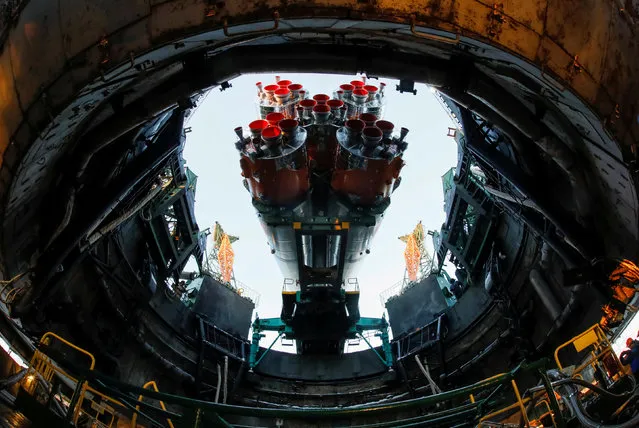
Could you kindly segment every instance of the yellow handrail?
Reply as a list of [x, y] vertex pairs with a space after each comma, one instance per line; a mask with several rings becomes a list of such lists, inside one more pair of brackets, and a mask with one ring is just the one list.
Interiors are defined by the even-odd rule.
[[[559, 352], [566, 347], [573, 344], [578, 352], [590, 347], [595, 348], [590, 351], [591, 357], [574, 369], [572, 376], [574, 377], [579, 375], [583, 369], [597, 362], [602, 360], [609, 355], [611, 356], [618, 367], [618, 370], [623, 370], [622, 365], [618, 357], [612, 348], [612, 346], [605, 333], [599, 324], [595, 324], [585, 331], [569, 340], [557, 347], [554, 353], [554, 357], [557, 365], [560, 370], [565, 369], [559, 358]], [[594, 333], [596, 341], [589, 342], [587, 336]], [[578, 344], [581, 339], [585, 340]], [[618, 372], [614, 374], [619, 374], [622, 372]]]
[[[106, 401], [126, 409], [123, 403], [100, 392], [89, 386], [88, 382], [84, 381], [81, 385], [77, 402], [73, 410], [73, 414], [72, 421], [76, 426], [83, 411], [83, 405], [85, 400], [93, 404], [89, 407], [97, 412], [96, 416], [90, 415], [85, 408], [83, 413], [97, 422], [100, 414], [104, 415], [106, 414], [112, 416], [107, 426], [112, 427], [116, 419], [115, 409], [106, 405]], [[54, 363], [54, 361], [46, 354], [37, 348], [32, 357], [24, 383], [25, 390], [31, 394], [34, 393], [37, 383], [33, 382], [34, 377], [30, 374], [34, 372], [46, 383], [50, 383], [53, 379], [54, 375], [62, 376], [68, 379], [77, 386], [79, 381]], [[90, 359], [90, 370], [94, 369], [96, 361], [94, 356], [89, 352], [75, 345], [67, 340], [52, 332], [47, 332], [40, 339], [40, 344], [50, 344], [50, 339], [54, 338], [69, 347], [89, 357]], [[96, 401], [96, 397], [101, 398], [101, 402]], [[105, 425], [100, 422], [101, 426]], [[87, 394], [91, 394], [90, 398]]]
[[525, 406], [523, 402], [518, 388], [514, 379], [510, 381], [512, 386], [520, 408], [525, 424], [526, 427], [529, 427], [530, 425]]
[[[486, 415], [479, 420], [479, 427], [481, 427], [483, 422], [498, 415], [517, 408], [518, 406], [522, 415], [526, 427], [530, 427], [530, 421], [528, 417], [525, 405], [530, 402], [533, 398], [526, 398], [522, 399], [517, 385], [515, 380], [511, 380], [511, 385], [513, 389], [517, 402], [511, 405]], [[545, 392], [541, 391], [540, 394], [545, 394]], [[474, 402], [474, 396], [472, 401]]]
[[[140, 405], [136, 405], [136, 413], [135, 411], [131, 420], [131, 428], [136, 428], [137, 418], [138, 414], [137, 413], [140, 409]], [[151, 386], [155, 392], [160, 392], [155, 381], [151, 380], [145, 384], [142, 388], [147, 389]], [[167, 418], [167, 422], [170, 428], [175, 428], [170, 418]], [[167, 409], [163, 401], [159, 401], [162, 410], [166, 411]], [[142, 401], [144, 397], [141, 394], [138, 398], [138, 401]]]
[[[520, 407], [520, 403], [518, 402], [509, 406], [496, 411], [482, 417], [479, 422], [481, 427], [481, 423], [502, 413], [504, 413], [515, 408]], [[532, 399], [528, 398], [524, 398], [522, 401], [523, 404], [527, 404]]]
[[[79, 400], [76, 405], [76, 410], [74, 413], [73, 423], [77, 425], [80, 415], [80, 411], [82, 408], [83, 401], [86, 399], [95, 404], [100, 405], [93, 399], [85, 397], [87, 393], [91, 393], [95, 396], [99, 396], [104, 400], [110, 402], [124, 408], [122, 409], [126, 408], [123, 403], [100, 392], [91, 387], [85, 382], [82, 389]], [[109, 413], [112, 417], [108, 427], [111, 427], [115, 421], [115, 414], [114, 409], [109, 409], [103, 406], [103, 410]], [[99, 413], [99, 410], [91, 406], [95, 410]], [[98, 416], [96, 414], [96, 421]]]
[[542, 418], [546, 413], [550, 414], [553, 424], [553, 426], [556, 426], [555, 416], [553, 411], [552, 410], [548, 401], [548, 400], [543, 399], [545, 400], [541, 400], [535, 405], [535, 409], [540, 405], [544, 403], [547, 409], [547, 412], [542, 415]]
[[50, 337], [52, 337], [60, 341], [66, 345], [78, 351], [87, 356], [91, 359], [90, 370], [94, 369], [96, 361], [94, 355], [89, 352], [77, 346], [63, 338], [52, 332], [46, 332], [40, 340], [39, 344], [49, 344], [45, 341]]
[[[554, 353], [554, 357], [557, 365], [560, 370], [563, 370], [563, 367], [559, 359], [558, 355], [560, 350], [572, 344], [576, 341], [594, 331], [598, 339], [600, 338], [598, 333], [600, 332], [603, 333], [600, 328], [599, 324], [595, 324], [585, 331], [567, 341], [561, 345], [557, 347]], [[603, 336], [605, 337], [605, 333]]]

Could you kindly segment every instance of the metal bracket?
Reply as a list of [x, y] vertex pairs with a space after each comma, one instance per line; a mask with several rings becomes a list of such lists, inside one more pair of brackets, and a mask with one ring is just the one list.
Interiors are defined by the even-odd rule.
[[224, 18], [223, 27], [224, 35], [228, 37], [235, 37], [263, 33], [274, 31], [278, 29], [279, 25], [279, 12], [274, 10], [273, 17], [274, 24], [272, 28], [263, 30], [254, 30], [242, 32], [231, 34], [229, 32], [228, 22], [227, 18]]
[[100, 40], [98, 44], [98, 48], [102, 56], [100, 63], [101, 65], [105, 65], [109, 63], [110, 61], [110, 44], [108, 38], [104, 35]]
[[417, 90], [413, 87], [415, 82], [411, 80], [401, 79], [398, 85], [396, 85], [396, 90], [401, 93], [408, 92], [406, 93], [411, 93], [415, 96], [417, 94]]
[[[374, 352], [379, 359], [387, 368], [392, 369], [394, 359], [393, 356], [388, 333], [388, 324], [384, 316], [381, 318], [360, 318], [360, 319], [355, 326], [355, 337], [359, 336]], [[383, 355], [382, 357], [363, 334], [363, 332], [368, 330], [377, 330], [379, 333], [375, 335], [381, 338]]]
[[567, 67], [570, 78], [574, 77], [575, 75], [581, 73], [583, 69], [582, 65], [579, 63], [579, 59], [577, 55], [576, 55], [568, 65], [568, 67]]
[[487, 31], [489, 37], [494, 37], [498, 36], [501, 31], [501, 26], [504, 21], [504, 15], [503, 13], [504, 7], [503, 3], [501, 4], [494, 3], [491, 11], [488, 17], [489, 23]]

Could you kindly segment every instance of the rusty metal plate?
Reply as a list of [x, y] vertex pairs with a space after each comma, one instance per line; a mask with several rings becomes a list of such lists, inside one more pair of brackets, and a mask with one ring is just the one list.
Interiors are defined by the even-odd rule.
[[[578, 0], [574, 1], [558, 0], [548, 0], [548, 12], [546, 33], [548, 37], [565, 50], [570, 56], [577, 56], [577, 63], [589, 74], [598, 82], [600, 82], [603, 69], [603, 64], [609, 41], [609, 30], [613, 8], [612, 3], [593, 0]], [[593, 19], [596, 15], [597, 19]]]
[[197, 28], [203, 26], [208, 19], [215, 19], [207, 16], [209, 6], [200, 0], [171, 0], [155, 4], [154, 2], [151, 12], [148, 31], [152, 39], [169, 39], [180, 33], [185, 28]]
[[496, 3], [499, 10], [503, 4], [503, 13], [512, 20], [526, 27], [540, 35], [544, 33], [545, 22], [546, 16], [552, 12], [547, 0], [526, 1], [510, 0], [502, 0], [497, 2], [489, 1], [481, 2], [494, 7]]
[[26, 109], [33, 101], [36, 95], [48, 84], [56, 78], [65, 64], [65, 59], [61, 41], [61, 35], [57, 12], [57, 3], [45, 0], [34, 0], [24, 9], [14, 30], [10, 34], [8, 50], [6, 46], [3, 55], [10, 53], [15, 86], [22, 106]]
[[[639, 28], [633, 32], [627, 25], [623, 16], [616, 13], [612, 16], [610, 35], [610, 40], [617, 43], [610, 43], [606, 52], [604, 71], [602, 77], [602, 82], [614, 105], [608, 114], [614, 121], [617, 115], [624, 123], [625, 127], [638, 125], [637, 116], [639, 112], [639, 66], [639, 35], [634, 33], [639, 32]], [[614, 110], [614, 106], [618, 106], [618, 114]]]
[[446, 23], [453, 24], [456, 20], [455, 0], [431, 0], [425, 1], [421, 0], [401, 0], [397, 1], [389, 0], [381, 0], [375, 3], [379, 10], [387, 16], [395, 16], [410, 24], [409, 18], [412, 14], [416, 16], [417, 21], [423, 24], [428, 24], [436, 26]]
[[[10, 59], [10, 55], [2, 55], [0, 58], [0, 152], [4, 153], [9, 140], [9, 136], [13, 134], [18, 127], [23, 117], [17, 97], [13, 79]], [[0, 156], [0, 168], [2, 165], [2, 159]]]
[[[67, 58], [71, 58], [87, 48], [97, 45], [103, 39], [108, 40], [114, 32], [150, 14], [150, 7], [147, 0], [59, 0], [59, 16], [63, 33], [62, 35]], [[54, 4], [58, 2], [49, 2]]]

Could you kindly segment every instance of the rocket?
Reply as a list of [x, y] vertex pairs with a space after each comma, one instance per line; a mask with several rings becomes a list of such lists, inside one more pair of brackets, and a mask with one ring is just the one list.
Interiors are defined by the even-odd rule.
[[[302, 329], [314, 324], [305, 315], [313, 314], [315, 322], [325, 313], [325, 317], [343, 315], [344, 322], [334, 328], [338, 330], [359, 319], [357, 269], [371, 249], [372, 240], [390, 203], [390, 196], [400, 183], [400, 172], [404, 164], [402, 157], [408, 145], [405, 140], [408, 130], [404, 128], [396, 133], [394, 124], [382, 118], [385, 106], [384, 83], [376, 86], [357, 80], [343, 84], [329, 94], [308, 94], [301, 84], [277, 78], [275, 83], [267, 85], [256, 83], [259, 117], [248, 125], [248, 132], [242, 126], [235, 129], [238, 139], [235, 145], [240, 155], [241, 174], [267, 238], [271, 253], [276, 259], [284, 277], [282, 320], [293, 323], [298, 319], [297, 328]], [[329, 329], [326, 318], [321, 324], [323, 330]], [[355, 299], [344, 299], [347, 294], [357, 295]]]

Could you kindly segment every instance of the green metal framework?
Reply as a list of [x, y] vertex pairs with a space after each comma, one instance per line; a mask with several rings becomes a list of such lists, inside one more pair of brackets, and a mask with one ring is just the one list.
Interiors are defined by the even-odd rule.
[[[465, 152], [459, 170], [451, 169], [442, 178], [448, 211], [447, 222], [441, 230], [439, 238], [439, 248], [436, 249], [438, 257], [438, 271], [442, 269], [447, 253], [451, 253], [451, 259], [458, 266], [462, 267], [471, 274], [481, 268], [486, 259], [490, 247], [489, 244], [495, 229], [495, 223], [492, 200], [482, 186], [481, 179], [475, 177], [471, 171], [472, 162], [470, 156]], [[460, 144], [464, 146], [464, 137], [460, 135], [458, 139]]]
[[[158, 426], [167, 426], [162, 421], [170, 417], [174, 427], [233, 426], [228, 420], [235, 417], [250, 417], [268, 420], [293, 420], [316, 423], [327, 423], [333, 425], [345, 420], [353, 421], [357, 418], [376, 419], [374, 424], [348, 425], [360, 427], [450, 426], [461, 423], [475, 423], [483, 416], [513, 401], [502, 395], [506, 388], [520, 375], [527, 373], [543, 377], [543, 387], [550, 397], [554, 397], [553, 387], [545, 375], [545, 370], [553, 368], [549, 360], [543, 359], [529, 364], [522, 363], [511, 371], [497, 375], [470, 385], [428, 396], [395, 402], [347, 407], [263, 408], [222, 404], [159, 392], [122, 382], [96, 372], [77, 367], [72, 372], [78, 374], [80, 379], [86, 379], [92, 388], [117, 400], [133, 411], [139, 405], [138, 414]], [[564, 426], [565, 420], [556, 400], [550, 399], [550, 406], [554, 412], [556, 425], [560, 427]], [[162, 401], [172, 410], [165, 410], [149, 403], [139, 400], [137, 396]], [[382, 422], [382, 416], [389, 415], [405, 415]], [[425, 409], [430, 409], [424, 414]]]
[[[249, 366], [251, 369], [255, 368], [281, 337], [286, 339], [295, 340], [297, 337], [292, 326], [284, 321], [280, 318], [270, 318], [260, 319], [258, 316], [252, 325], [253, 332], [251, 345], [249, 353]], [[380, 318], [373, 318], [363, 317], [358, 319], [356, 323], [349, 328], [345, 335], [345, 339], [352, 339], [361, 338], [375, 353], [380, 360], [386, 367], [391, 368], [394, 362], [388, 331], [389, 324], [384, 317]], [[377, 331], [376, 336], [380, 338], [382, 343], [382, 355], [377, 351], [363, 334], [365, 331]], [[260, 355], [260, 341], [264, 336], [264, 331], [271, 331], [279, 333], [271, 344]]]
[[164, 185], [161, 192], [147, 209], [143, 217], [147, 220], [147, 229], [150, 235], [149, 246], [154, 259], [159, 268], [160, 274], [165, 278], [173, 276], [176, 280], [192, 254], [201, 268], [204, 252], [202, 245], [206, 238], [206, 232], [201, 232], [194, 217], [193, 204], [197, 181], [197, 176], [187, 168], [181, 171], [177, 160], [167, 168], [167, 177], [168, 183]]

